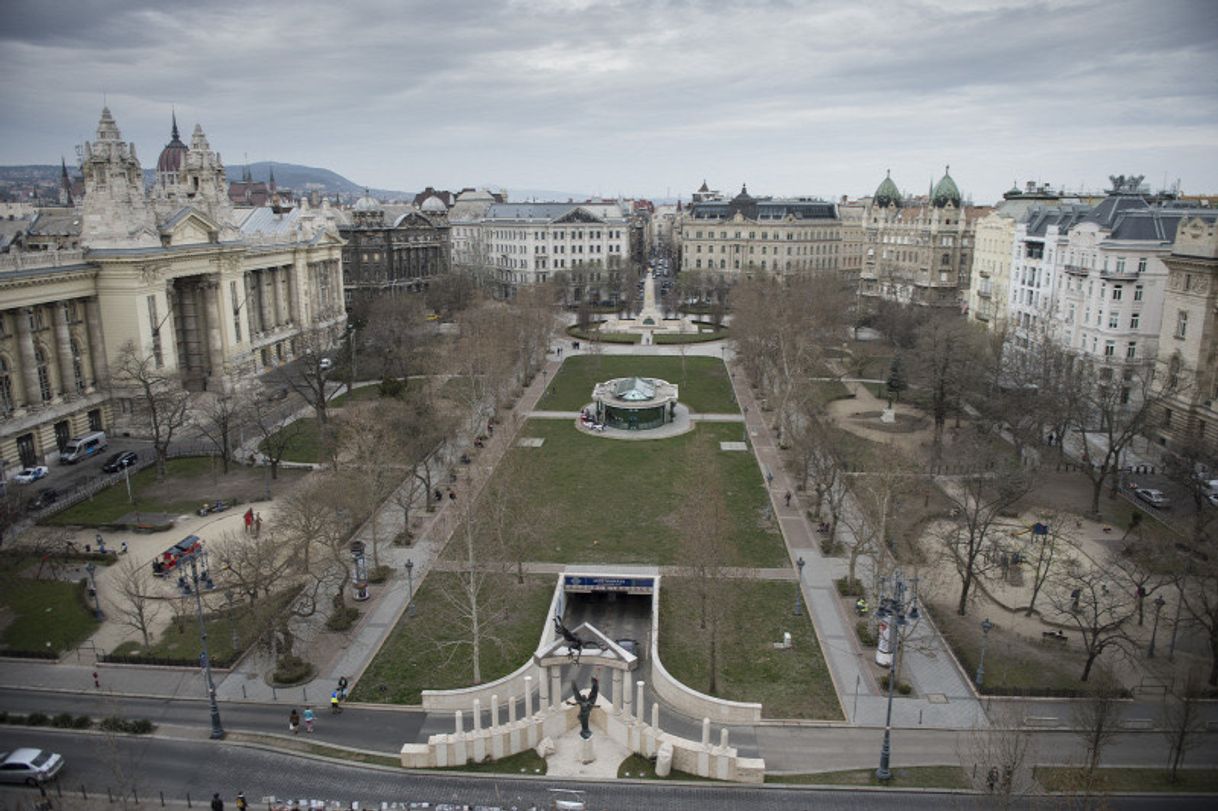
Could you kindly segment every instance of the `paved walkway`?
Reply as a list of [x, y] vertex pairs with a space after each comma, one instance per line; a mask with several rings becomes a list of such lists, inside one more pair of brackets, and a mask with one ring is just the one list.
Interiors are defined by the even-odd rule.
[[[806, 562], [801, 587], [846, 717], [852, 724], [883, 725], [888, 702], [876, 679], [876, 669], [869, 661], [873, 651], [861, 649], [853, 626], [856, 620], [838, 594], [833, 580], [845, 575], [845, 560], [823, 557], [817, 538], [798, 497], [794, 497], [789, 508], [785, 503], [785, 492], [797, 493], [796, 483], [785, 471], [782, 459], [750, 387], [741, 375], [733, 373], [730, 378], [738, 401], [745, 410], [746, 425], [763, 477], [773, 476], [768, 492], [792, 561], [802, 557]], [[926, 614], [905, 643], [902, 678], [912, 684], [919, 697], [893, 699], [893, 721], [894, 725], [961, 728], [985, 724], [984, 714], [969, 685]], [[870, 575], [870, 566], [862, 559], [858, 574], [866, 582]], [[837, 531], [848, 533], [849, 529], [840, 523]]]

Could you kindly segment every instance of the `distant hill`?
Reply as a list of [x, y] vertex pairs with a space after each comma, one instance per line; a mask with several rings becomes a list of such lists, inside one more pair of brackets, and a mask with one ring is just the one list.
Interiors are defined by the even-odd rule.
[[[254, 180], [267, 180], [273, 165], [277, 186], [301, 192], [316, 189], [324, 195], [341, 194], [345, 197], [363, 195], [364, 187], [328, 169], [285, 163], [256, 162], [248, 166]], [[40, 191], [46, 190], [52, 200], [59, 183], [61, 167], [53, 164], [34, 165], [0, 166], [0, 189], [13, 186], [28, 187], [40, 187]], [[384, 200], [413, 200], [414, 192], [370, 188], [371, 195]], [[227, 165], [226, 173], [230, 181], [241, 181], [246, 165]], [[155, 176], [155, 169], [145, 168], [144, 173], [146, 183], [151, 185]], [[79, 178], [79, 169], [69, 166], [69, 173], [75, 178]]]

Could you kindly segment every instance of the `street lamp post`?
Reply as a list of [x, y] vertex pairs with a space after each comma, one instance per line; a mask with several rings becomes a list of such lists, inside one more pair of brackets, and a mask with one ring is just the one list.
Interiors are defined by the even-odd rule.
[[978, 688], [983, 687], [984, 675], [984, 662], [988, 639], [988, 633], [993, 629], [993, 623], [986, 617], [980, 624], [982, 635], [982, 641], [979, 662], [975, 677], [975, 683]]
[[407, 611], [410, 616], [415, 616], [416, 609], [413, 600], [413, 571], [414, 565], [412, 560], [409, 558], [405, 564], [408, 578], [408, 602]]
[[798, 616], [802, 614], [802, 572], [805, 565], [805, 560], [801, 556], [796, 561], [798, 577], [793, 615]]
[[1176, 646], [1177, 632], [1180, 624], [1182, 605], [1182, 592], [1178, 587], [1177, 601], [1177, 605], [1173, 622], [1169, 648], [1169, 661], [1174, 661], [1174, 654]]
[[889, 622], [892, 639], [892, 662], [888, 676], [888, 690], [885, 729], [881, 751], [880, 764], [876, 771], [877, 781], [886, 782], [893, 777], [890, 768], [892, 713], [894, 690], [897, 679], [897, 671], [901, 638], [901, 628], [909, 622], [917, 622], [919, 618], [916, 593], [912, 594], [907, 606], [905, 596], [907, 588], [899, 570], [893, 574], [894, 584], [894, 597], [882, 600], [879, 612], [886, 612], [891, 618]]
[[1157, 628], [1161, 611], [1166, 602], [1163, 596], [1159, 594], [1154, 601], [1155, 612], [1152, 630], [1152, 635], [1149, 643], [1148, 652], [1148, 658], [1155, 658], [1155, 653], [1157, 632]]
[[91, 561], [86, 564], [85, 569], [88, 575], [90, 582], [90, 591], [94, 601], [94, 613], [96, 619], [101, 620], [104, 616], [100, 604], [99, 596], [96, 585], [95, 577], [96, 565]]
[[200, 630], [201, 654], [200, 658], [208, 693], [211, 719], [210, 739], [224, 739], [225, 732], [222, 726], [217, 703], [215, 686], [211, 671], [207, 640], [207, 634], [201, 599], [200, 581], [209, 589], [215, 587], [207, 571], [201, 577], [198, 570], [198, 558], [203, 552], [201, 547], [188, 555], [196, 603], [196, 612]]

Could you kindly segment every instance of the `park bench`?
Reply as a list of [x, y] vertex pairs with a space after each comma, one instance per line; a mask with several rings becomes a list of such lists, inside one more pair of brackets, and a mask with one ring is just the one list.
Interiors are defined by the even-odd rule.
[[1042, 644], [1055, 644], [1061, 647], [1068, 647], [1068, 637], [1062, 631], [1046, 631], [1041, 633], [1041, 640]]

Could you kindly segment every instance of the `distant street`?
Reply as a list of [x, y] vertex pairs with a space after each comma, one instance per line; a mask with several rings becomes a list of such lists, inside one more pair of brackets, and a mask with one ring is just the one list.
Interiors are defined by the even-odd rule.
[[[245, 792], [255, 810], [264, 796], [335, 801], [342, 803], [420, 802], [463, 804], [494, 808], [549, 808], [549, 787], [573, 788], [585, 791], [590, 811], [625, 809], [633, 811], [733, 811], [762, 808], [794, 811], [888, 807], [911, 809], [975, 808], [990, 805], [984, 797], [927, 791], [803, 788], [684, 783], [680, 785], [623, 781], [579, 783], [513, 776], [402, 772], [391, 768], [340, 764], [304, 756], [275, 753], [255, 748], [217, 745], [213, 742], [85, 735], [65, 732], [16, 729], [6, 731], [6, 742], [18, 746], [48, 747], [64, 755], [68, 764], [60, 780], [65, 799], [56, 808], [71, 808], [70, 799], [83, 785], [92, 796], [134, 788], [142, 800], [157, 802], [162, 791], [167, 801], [183, 802], [188, 792], [196, 808], [218, 790], [229, 804], [237, 791]], [[1105, 807], [1116, 809], [1211, 809], [1213, 798], [1157, 796], [1107, 799]], [[1060, 809], [1061, 798], [1047, 798], [1015, 807]]]

